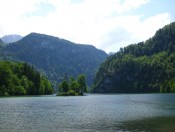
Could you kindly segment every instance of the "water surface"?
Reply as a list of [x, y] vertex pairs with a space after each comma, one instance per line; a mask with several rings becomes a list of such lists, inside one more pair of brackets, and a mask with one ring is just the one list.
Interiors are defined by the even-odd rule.
[[[40, 131], [44, 132], [53, 131], [58, 131], [65, 132], [63, 131], [78, 132], [87, 132], [92, 131], [107, 132], [124, 131], [141, 130], [141, 128], [145, 131], [150, 130], [148, 126], [154, 127], [158, 127], [163, 121], [170, 120], [168, 124], [174, 123], [175, 119], [175, 94], [129, 94], [107, 95], [101, 95], [93, 94], [88, 96], [66, 97], [47, 96], [31, 97], [12, 97], [0, 98], [0, 132], [16, 132], [20, 131], [28, 132], [32, 131], [36, 132]], [[153, 124], [149, 124], [152, 122]], [[156, 122], [158, 124], [154, 124]], [[142, 125], [143, 127], [139, 126]]]

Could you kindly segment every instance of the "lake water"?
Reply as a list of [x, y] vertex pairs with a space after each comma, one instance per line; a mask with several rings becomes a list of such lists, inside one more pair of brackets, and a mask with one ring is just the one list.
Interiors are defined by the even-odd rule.
[[[131, 131], [151, 131], [150, 127], [155, 127], [156, 131], [157, 127], [161, 127], [163, 122], [167, 123], [169, 121], [168, 128], [173, 131], [175, 124], [175, 94], [132, 94], [104, 95], [92, 94], [87, 96], [67, 97], [46, 96], [30, 97], [10, 97], [0, 98], [0, 132], [38, 132], [58, 132], [56, 131], [63, 132], [101, 132]], [[164, 126], [166, 127], [166, 123]]]

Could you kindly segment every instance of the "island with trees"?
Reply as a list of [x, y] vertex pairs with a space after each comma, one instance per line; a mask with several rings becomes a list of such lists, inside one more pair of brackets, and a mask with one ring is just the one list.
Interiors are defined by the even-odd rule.
[[64, 80], [63, 81], [59, 83], [58, 87], [58, 91], [57, 96], [81, 96], [85, 93], [83, 92], [87, 92], [86, 77], [84, 74], [79, 74], [81, 75], [78, 75], [77, 79], [74, 79], [74, 77], [70, 77], [70, 78], [69, 80], [66, 74], [64, 78]]

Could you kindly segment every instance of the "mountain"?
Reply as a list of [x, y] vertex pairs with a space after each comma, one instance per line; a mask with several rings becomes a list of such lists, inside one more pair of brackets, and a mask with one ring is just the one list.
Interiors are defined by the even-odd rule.
[[114, 52], [110, 52], [109, 51], [108, 56], [113, 55], [116, 53]]
[[87, 81], [89, 86], [92, 84], [96, 71], [101, 63], [107, 58], [107, 54], [103, 51], [95, 48], [94, 46], [88, 45], [76, 44], [67, 40], [62, 39], [55, 37], [47, 35], [35, 33], [31, 33], [20, 40], [16, 42], [10, 44], [3, 49], [3, 53], [4, 59], [9, 60], [23, 61], [31, 64], [44, 73], [45, 73], [55, 86], [59, 83], [58, 82], [62, 81], [64, 77], [64, 75], [76, 77], [80, 74], [85, 74], [87, 77]]
[[22, 36], [13, 34], [14, 35], [6, 35], [1, 38], [1, 40], [5, 43], [10, 43], [15, 42], [23, 38]]
[[137, 93], [160, 92], [175, 92], [175, 22], [165, 26], [157, 31], [153, 37], [144, 42], [141, 42], [137, 44], [133, 44], [121, 49], [120, 51], [113, 55], [108, 57], [106, 61], [102, 63], [95, 77], [92, 91], [96, 93]]

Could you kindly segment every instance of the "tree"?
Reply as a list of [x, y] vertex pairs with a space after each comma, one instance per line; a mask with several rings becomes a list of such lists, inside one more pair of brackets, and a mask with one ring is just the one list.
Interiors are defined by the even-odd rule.
[[29, 89], [29, 85], [27, 77], [23, 75], [21, 79], [21, 84], [27, 91]]
[[0, 96], [4, 96], [6, 91], [6, 87], [3, 85], [1, 86], [0, 87]]
[[82, 96], [84, 92], [87, 92], [86, 77], [84, 74], [80, 74], [78, 77], [77, 81], [79, 85], [80, 91], [80, 93]]
[[62, 82], [60, 82], [58, 86], [58, 90], [59, 94], [63, 93]]
[[45, 94], [52, 94], [53, 93], [53, 89], [51, 84], [49, 80], [45, 79], [44, 78], [45, 90]]
[[74, 80], [75, 81], [71, 81], [70, 88], [72, 90], [76, 92], [77, 93], [79, 93], [80, 89], [78, 82]]
[[62, 83], [62, 88], [64, 93], [68, 93], [69, 89], [69, 85], [67, 81], [65, 79]]
[[70, 77], [70, 82], [71, 82], [75, 81], [74, 77]]
[[45, 94], [45, 87], [43, 79], [42, 81], [41, 79], [39, 92], [40, 95]]
[[15, 89], [15, 95], [25, 95], [26, 93], [26, 91], [23, 86], [16, 86]]

